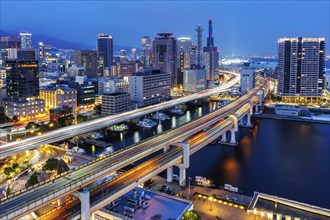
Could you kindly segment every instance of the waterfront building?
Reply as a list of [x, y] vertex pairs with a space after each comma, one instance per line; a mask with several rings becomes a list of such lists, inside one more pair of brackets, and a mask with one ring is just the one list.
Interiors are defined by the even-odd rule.
[[184, 74], [183, 79], [183, 91], [189, 93], [193, 93], [201, 91], [207, 88], [207, 81], [206, 70], [201, 68], [198, 68], [194, 65], [192, 65], [192, 68], [183, 70]]
[[20, 32], [20, 47], [24, 49], [28, 48], [32, 48], [32, 34], [27, 32]]
[[159, 69], [164, 73], [166, 73], [170, 74], [171, 80], [171, 87], [175, 87], [178, 86], [178, 75], [176, 69], [176, 46], [177, 42], [175, 38], [170, 36], [174, 35], [171, 33], [157, 33], [158, 37], [155, 38], [152, 43], [153, 49], [153, 67]]
[[49, 85], [45, 87], [41, 87], [40, 90], [39, 97], [44, 100], [45, 100], [45, 105], [46, 109], [59, 108], [59, 107], [68, 106], [75, 108], [76, 108], [77, 104], [77, 93], [76, 89], [68, 87], [67, 85]]
[[136, 72], [131, 76], [129, 76], [129, 92], [131, 96], [131, 101], [138, 106], [145, 106], [154, 104], [159, 103], [170, 99], [170, 93], [171, 81], [170, 74], [162, 71], [158, 69], [147, 68], [140, 71], [141, 72]]
[[325, 38], [320, 38], [294, 37], [296, 38], [278, 38], [278, 68], [277, 72], [279, 80], [278, 83], [278, 92], [280, 96], [289, 98], [306, 100], [305, 97], [316, 97], [321, 95], [325, 87], [325, 62], [324, 58], [325, 48]]
[[98, 73], [98, 64], [97, 51], [95, 50], [75, 50], [74, 53], [74, 62], [76, 66], [80, 67], [84, 67], [84, 71], [83, 74], [89, 77], [94, 77], [100, 75], [102, 75]]
[[130, 94], [122, 92], [118, 92], [114, 93], [108, 94], [103, 94], [102, 97], [102, 116], [104, 116], [116, 114], [128, 111], [131, 104], [130, 98]]
[[245, 69], [241, 69], [240, 72], [241, 77], [240, 82], [240, 92], [244, 94], [255, 87], [255, 81], [256, 76], [255, 69], [251, 68], [247, 68]]

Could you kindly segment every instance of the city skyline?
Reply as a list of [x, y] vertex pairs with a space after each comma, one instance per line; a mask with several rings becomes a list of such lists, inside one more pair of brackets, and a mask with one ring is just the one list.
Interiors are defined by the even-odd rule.
[[[79, 42], [96, 47], [96, 38], [98, 33], [107, 33], [113, 36], [115, 45], [120, 45], [141, 48], [141, 36], [149, 35], [154, 38], [156, 32], [173, 32], [175, 37], [191, 37], [196, 44], [196, 34], [194, 30], [197, 24], [202, 24], [205, 30], [207, 29], [207, 21], [212, 17], [214, 33], [214, 43], [219, 49], [221, 56], [233, 55], [252, 56], [258, 55], [263, 56], [268, 55], [275, 56], [277, 52], [277, 39], [281, 37], [294, 37], [298, 36], [315, 37], [326, 37], [326, 42], [329, 35], [329, 1], [309, 1], [299, 2], [295, 1], [283, 2], [260, 2], [254, 1], [242, 2], [238, 1], [230, 2], [225, 1], [193, 2], [182, 1], [174, 2], [157, 1], [157, 9], [152, 10], [152, 2], [146, 1], [133, 2], [129, 1], [122, 2], [114, 1], [108, 2], [104, 1], [92, 3], [88, 1], [81, 2], [71, 1], [65, 3], [65, 7], [52, 1], [45, 2], [35, 1], [24, 2], [16, 1], [1, 1], [1, 14], [0, 31], [25, 31], [35, 34], [40, 34], [65, 40]], [[21, 7], [15, 8], [17, 12], [15, 17], [9, 15], [12, 7], [19, 2]], [[83, 16], [91, 12], [95, 12], [98, 10], [97, 16]], [[204, 34], [202, 46], [206, 46], [206, 34]], [[329, 44], [326, 44], [326, 55], [329, 51]], [[303, 13], [309, 16], [298, 16]], [[298, 10], [300, 13], [291, 13]]]

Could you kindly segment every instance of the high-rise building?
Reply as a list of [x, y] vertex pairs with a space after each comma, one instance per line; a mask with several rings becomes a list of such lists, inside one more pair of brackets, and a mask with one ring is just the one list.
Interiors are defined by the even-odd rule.
[[100, 75], [99, 73], [98, 75], [98, 65], [97, 52], [94, 50], [75, 50], [74, 53], [74, 63], [77, 65], [75, 66], [84, 67], [84, 75], [88, 76], [89, 77], [94, 77]]
[[5, 59], [9, 58], [8, 57], [8, 50], [6, 49], [13, 48], [20, 48], [20, 37], [18, 36], [10, 36], [6, 37], [1, 37], [1, 55], [2, 59], [1, 59], [3, 68], [5, 65]]
[[210, 18], [209, 23], [209, 27], [208, 32], [209, 30], [207, 41], [207, 45], [208, 46], [204, 47], [203, 53], [204, 51], [204, 63], [207, 74], [208, 80], [213, 80], [215, 70], [218, 69], [219, 65], [218, 60], [219, 62], [219, 52], [217, 51], [217, 47], [214, 46], [213, 29], [212, 25], [212, 21]]
[[183, 70], [189, 68], [190, 68], [191, 62], [191, 51], [192, 45], [191, 38], [187, 37], [182, 37], [177, 39], [177, 62], [176, 62], [178, 66], [177, 68], [178, 74], [178, 84], [181, 85], [183, 84]]
[[20, 32], [20, 44], [21, 48], [25, 49], [26, 48], [32, 48], [32, 34], [27, 32]]
[[151, 41], [149, 36], [143, 36], [142, 39], [142, 44], [141, 59], [144, 68], [151, 67], [152, 63], [152, 56]]
[[111, 68], [113, 60], [113, 40], [111, 35], [100, 33], [97, 38], [97, 51], [98, 61], [99, 73], [101, 73], [101, 75], [104, 75], [103, 72], [106, 68]]
[[278, 38], [278, 76], [279, 80], [278, 85], [278, 93], [282, 96], [319, 96], [323, 92], [325, 85], [325, 38], [316, 38], [297, 37], [293, 38]]
[[39, 42], [38, 45], [38, 59], [41, 60], [49, 58], [51, 54], [51, 45], [46, 45], [42, 42]]
[[159, 37], [155, 38], [153, 41], [153, 67], [159, 69], [164, 73], [166, 73], [170, 74], [171, 80], [171, 87], [175, 87], [178, 86], [178, 75], [176, 69], [176, 40], [174, 37], [170, 37], [174, 34], [170, 33], [158, 33]]
[[35, 51], [32, 49], [10, 49], [9, 58], [5, 60], [6, 66], [5, 64], [7, 75], [6, 74], [7, 89], [8, 97], [12, 99], [21, 99], [35, 97], [39, 96], [39, 74], [38, 61], [35, 57]]
[[136, 48], [132, 48], [131, 51], [131, 60], [134, 60], [132, 61], [136, 60], [137, 56], [136, 55]]
[[161, 72], [159, 69], [155, 69], [147, 68], [135, 73], [131, 76], [129, 76], [129, 92], [131, 96], [131, 101], [139, 106], [144, 106], [159, 103], [162, 101], [166, 101], [170, 99], [170, 74]]
[[241, 69], [240, 72], [241, 77], [240, 82], [240, 88], [242, 93], [246, 93], [247, 92], [255, 87], [255, 69], [249, 68], [247, 69]]

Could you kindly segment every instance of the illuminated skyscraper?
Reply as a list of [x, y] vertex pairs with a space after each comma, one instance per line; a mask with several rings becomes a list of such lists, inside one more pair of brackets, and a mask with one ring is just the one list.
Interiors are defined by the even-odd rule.
[[207, 45], [208, 46], [204, 47], [204, 62], [205, 68], [207, 72], [207, 79], [209, 80], [213, 80], [214, 76], [214, 72], [219, 66], [218, 62], [219, 60], [219, 52], [217, 51], [217, 47], [214, 46], [213, 30], [212, 21], [210, 18], [209, 23], [209, 30], [208, 28], [209, 34], [207, 40]]
[[323, 38], [316, 38], [296, 37], [294, 38], [282, 38], [278, 39], [278, 75], [279, 79], [278, 86], [278, 91], [281, 96], [317, 96], [321, 95], [325, 86], [325, 39]]
[[98, 73], [98, 65], [97, 52], [94, 50], [75, 50], [74, 53], [74, 63], [79, 67], [84, 67], [84, 75], [91, 77], [94, 77], [102, 74], [103, 73]]
[[32, 34], [27, 32], [20, 32], [20, 40], [21, 48], [25, 49], [28, 48], [32, 48]]
[[103, 75], [103, 70], [107, 68], [111, 68], [113, 60], [113, 40], [111, 35], [100, 33], [97, 38], [97, 48], [98, 66], [100, 75]]
[[171, 37], [172, 33], [158, 33], [159, 37], [155, 38], [153, 41], [153, 67], [156, 68], [160, 69], [162, 72], [170, 74], [171, 78], [171, 87], [175, 87], [178, 86], [178, 75], [176, 69], [176, 46], [177, 42], [175, 38]]
[[178, 84], [183, 84], [183, 70], [187, 68], [190, 68], [191, 62], [191, 53], [192, 45], [191, 38], [187, 37], [182, 37], [177, 39], [177, 62], [176, 62], [178, 66], [177, 65], [178, 77]]
[[151, 67], [152, 63], [151, 65], [152, 56], [151, 41], [149, 36], [143, 36], [142, 39], [142, 47], [141, 56], [141, 60], [144, 66], [144, 68], [149, 67]]

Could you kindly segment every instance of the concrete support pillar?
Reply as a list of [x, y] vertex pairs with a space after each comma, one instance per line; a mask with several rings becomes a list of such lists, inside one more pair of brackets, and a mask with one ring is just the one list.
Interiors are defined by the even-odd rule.
[[261, 106], [262, 106], [263, 96], [263, 91], [261, 95], [259, 95], [259, 101], [258, 105]]
[[173, 166], [170, 166], [172, 167], [167, 168], [167, 181], [168, 183], [172, 183], [173, 181]]
[[185, 186], [186, 184], [186, 169], [189, 168], [190, 162], [189, 163], [190, 157], [190, 146], [188, 142], [183, 142], [179, 144], [183, 149], [183, 159], [182, 163], [178, 165], [179, 169], [179, 185], [181, 186]]
[[235, 130], [236, 129], [232, 129], [230, 130], [231, 134], [231, 138], [230, 143], [234, 144], [235, 142], [236, 144]]
[[168, 149], [169, 151], [170, 146], [166, 146], [165, 148], [164, 146], [164, 151], [165, 153]]
[[250, 103], [250, 115], [252, 115], [254, 113], [253, 110], [254, 105], [252, 101], [250, 101], [249, 105]]
[[221, 137], [221, 142], [226, 142], [227, 140], [226, 136], [226, 132], [222, 134]]
[[81, 205], [81, 220], [89, 220], [90, 218], [90, 194], [88, 190], [83, 190], [81, 191], [75, 192], [74, 195], [78, 197], [80, 199]]
[[189, 163], [190, 159], [190, 146], [188, 142], [184, 142], [180, 143], [180, 144], [183, 149], [183, 164], [182, 164], [184, 168], [189, 168], [190, 162]]
[[248, 111], [247, 116], [247, 120], [246, 124], [247, 126], [251, 126], [252, 125], [251, 122], [251, 115]]
[[66, 201], [66, 196], [62, 197], [57, 200], [57, 206], [59, 206], [63, 205]]
[[258, 113], [259, 112], [258, 107], [258, 105], [259, 104], [255, 105], [255, 113]]
[[243, 120], [244, 122], [244, 118], [243, 118], [239, 121], [239, 125], [243, 125], [244, 124]]
[[179, 166], [179, 185], [181, 186], [185, 186], [186, 184], [186, 168], [185, 168], [181, 166]]

